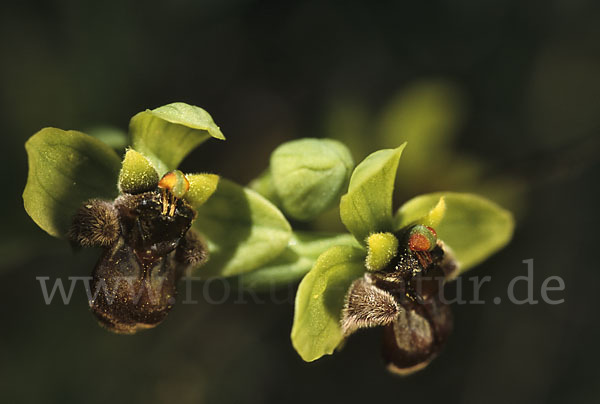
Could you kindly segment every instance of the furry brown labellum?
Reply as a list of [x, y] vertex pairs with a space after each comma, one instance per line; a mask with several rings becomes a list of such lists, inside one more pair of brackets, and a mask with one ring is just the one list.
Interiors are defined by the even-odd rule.
[[398, 251], [381, 270], [365, 272], [364, 276], [353, 282], [347, 293], [341, 321], [342, 332], [346, 337], [361, 328], [384, 327], [383, 356], [389, 369], [395, 373], [403, 375], [412, 373], [425, 367], [441, 350], [452, 329], [452, 317], [450, 309], [441, 299], [441, 293], [445, 280], [456, 270], [457, 265], [451, 253], [438, 238], [433, 229], [422, 226], [411, 226], [395, 234], [399, 241]]
[[384, 331], [382, 353], [389, 370], [400, 375], [406, 375], [422, 369], [428, 365], [433, 358], [440, 352], [452, 330], [452, 314], [449, 306], [443, 303], [438, 298], [431, 298], [419, 303], [411, 301], [405, 301], [393, 322], [384, 327]]
[[136, 194], [124, 193], [112, 202], [93, 200], [84, 203], [75, 216], [68, 236], [73, 242], [83, 246], [96, 246], [105, 248], [92, 274], [90, 307], [102, 325], [113, 332], [130, 334], [142, 329], [154, 327], [162, 321], [175, 303], [176, 285], [188, 266], [202, 263], [206, 258], [206, 249], [199, 235], [190, 229], [197, 212], [181, 197], [182, 193], [178, 191], [178, 196], [173, 195], [168, 187], [159, 187], [157, 183], [154, 189], [142, 191]]

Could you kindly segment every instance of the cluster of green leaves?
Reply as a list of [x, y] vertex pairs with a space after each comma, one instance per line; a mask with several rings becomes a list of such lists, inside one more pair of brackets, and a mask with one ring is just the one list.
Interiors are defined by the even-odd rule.
[[[311, 361], [334, 351], [343, 340], [340, 318], [345, 295], [351, 283], [365, 272], [367, 253], [366, 239], [374, 233], [394, 232], [410, 224], [417, 223], [434, 226], [440, 239], [453, 251], [460, 268], [455, 275], [474, 266], [505, 245], [512, 235], [513, 221], [510, 213], [488, 200], [472, 194], [442, 192], [423, 195], [411, 199], [394, 212], [392, 205], [397, 168], [406, 145], [374, 152], [356, 166], [347, 147], [336, 140], [306, 138], [282, 144], [272, 153], [268, 169], [247, 188], [213, 174], [186, 174], [191, 187], [185, 197], [199, 213], [193, 225], [206, 239], [210, 255], [209, 262], [196, 273], [200, 276], [235, 277], [242, 287], [260, 290], [289, 284], [302, 279], [297, 292], [292, 338], [293, 345], [304, 360]], [[152, 187], [164, 173], [175, 169], [190, 151], [209, 138], [224, 139], [223, 135], [208, 113], [201, 108], [181, 103], [175, 103], [136, 114], [131, 120], [129, 131], [131, 148], [121, 157], [110, 147], [93, 137], [80, 132], [46, 128], [31, 137], [26, 146], [29, 159], [29, 176], [23, 196], [26, 211], [40, 227], [53, 236], [64, 237], [75, 212], [83, 202], [91, 198], [114, 199], [121, 192], [135, 192]], [[303, 222], [313, 221], [326, 211], [337, 207], [347, 233], [325, 233], [293, 230], [288, 220]]]

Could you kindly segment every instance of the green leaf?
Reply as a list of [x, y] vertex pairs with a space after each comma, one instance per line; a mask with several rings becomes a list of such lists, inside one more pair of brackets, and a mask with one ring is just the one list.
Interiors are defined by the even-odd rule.
[[29, 139], [25, 145], [28, 157], [29, 169], [27, 182], [23, 195], [24, 207], [31, 218], [44, 230], [51, 235], [58, 237], [65, 236], [71, 223], [73, 215], [83, 202], [92, 198], [114, 199], [117, 195], [117, 180], [121, 163], [119, 156], [108, 146], [93, 137], [77, 131], [66, 131], [55, 128], [44, 128]]
[[185, 156], [204, 141], [211, 137], [223, 140], [225, 139], [218, 126], [214, 123], [212, 118], [206, 111], [201, 108], [183, 103], [172, 103], [153, 110], [146, 110], [135, 115], [130, 122], [130, 130], [133, 148], [147, 157], [157, 170], [160, 176], [171, 170], [176, 169]]
[[189, 203], [197, 209], [208, 200], [216, 190], [219, 182], [219, 176], [215, 174], [185, 174], [190, 184], [190, 187], [184, 197]]
[[341, 199], [340, 208], [341, 219], [346, 227], [356, 238], [360, 243], [364, 244], [366, 238], [370, 233], [391, 231], [393, 227], [392, 204], [395, 177], [399, 160], [406, 143], [397, 148], [381, 150], [371, 154], [357, 166], [352, 175], [348, 191]]
[[284, 211], [289, 216], [298, 220], [308, 220], [312, 219], [327, 209], [337, 204], [340, 197], [346, 188], [354, 163], [348, 148], [338, 141], [327, 139], [305, 138], [281, 144], [273, 153], [270, 162], [270, 169], [274, 186]]
[[194, 224], [194, 228], [203, 234], [207, 241], [210, 254], [209, 261], [199, 269], [198, 275], [206, 277], [213, 276], [231, 276], [251, 271], [265, 264], [280, 254], [286, 247], [291, 235], [291, 227], [281, 212], [271, 203], [255, 192], [225, 179], [221, 178], [214, 194], [198, 210], [198, 216]]
[[343, 340], [340, 321], [346, 293], [352, 282], [365, 272], [364, 262], [365, 250], [349, 246], [334, 246], [322, 254], [318, 259], [315, 265], [300, 283], [296, 297], [294, 320], [291, 334], [292, 344], [304, 361], [313, 361], [324, 355], [333, 353]]
[[157, 186], [159, 179], [158, 174], [149, 161], [143, 155], [132, 149], [128, 149], [122, 163], [122, 167], [119, 174], [119, 178], [118, 182], [120, 191], [132, 194], [136, 194], [153, 190]]
[[249, 273], [239, 276], [239, 284], [242, 288], [261, 291], [274, 290], [298, 281], [312, 268], [320, 254], [335, 245], [347, 245], [359, 247], [353, 236], [348, 234], [311, 233], [305, 232], [294, 232], [285, 250], [278, 257], [271, 261], [267, 265]]
[[406, 202], [398, 211], [396, 217], [396, 230], [418, 221], [427, 216], [443, 196], [446, 206], [446, 210], [441, 222], [435, 229], [439, 238], [452, 249], [460, 265], [457, 275], [481, 262], [507, 244], [512, 237], [514, 226], [512, 214], [491, 201], [476, 195], [463, 193], [441, 192], [431, 194], [421, 195]]

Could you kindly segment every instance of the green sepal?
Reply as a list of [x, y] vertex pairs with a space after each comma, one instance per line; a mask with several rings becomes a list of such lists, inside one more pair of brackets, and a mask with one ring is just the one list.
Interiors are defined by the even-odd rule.
[[204, 141], [211, 137], [223, 140], [225, 139], [219, 128], [214, 122], [212, 118], [204, 109], [183, 103], [177, 102], [160, 107], [153, 110], [148, 110], [138, 113], [131, 119], [129, 127], [133, 148], [147, 157], [157, 170], [160, 176], [171, 170], [176, 169], [185, 156]]
[[196, 230], [203, 234], [207, 242], [210, 254], [208, 262], [198, 269], [197, 275], [202, 277], [221, 276], [232, 276], [251, 271], [265, 264], [279, 255], [286, 247], [291, 235], [291, 227], [281, 212], [270, 202], [255, 192], [222, 178], [218, 182], [217, 189], [207, 201], [197, 209], [198, 215], [193, 225]]
[[318, 259], [314, 266], [300, 283], [296, 297], [294, 319], [291, 335], [292, 344], [304, 361], [313, 361], [327, 354], [332, 354], [344, 339], [341, 330], [340, 321], [346, 294], [353, 281], [362, 275], [365, 271], [364, 263], [365, 253], [364, 249], [348, 246], [334, 246], [323, 253]]
[[51, 235], [64, 238], [69, 228], [74, 214], [84, 201], [92, 198], [113, 199], [117, 196], [117, 181], [121, 164], [121, 160], [113, 149], [93, 137], [77, 131], [66, 131], [55, 128], [44, 128], [29, 139], [25, 145], [28, 157], [29, 169], [27, 183], [23, 193], [23, 198], [25, 210], [38, 226]]
[[392, 201], [397, 168], [401, 155], [406, 143], [397, 148], [381, 150], [371, 154], [357, 166], [352, 175], [347, 193], [341, 198], [340, 207], [341, 220], [349, 231], [355, 236], [358, 241], [364, 245], [369, 233], [393, 231]]

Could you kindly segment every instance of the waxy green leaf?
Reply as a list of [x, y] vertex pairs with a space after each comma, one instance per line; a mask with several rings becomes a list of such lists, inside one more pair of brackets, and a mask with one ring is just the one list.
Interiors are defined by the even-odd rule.
[[329, 248], [336, 245], [346, 245], [360, 247], [352, 235], [348, 234], [315, 233], [305, 232], [294, 232], [285, 250], [278, 257], [271, 261], [267, 265], [249, 273], [239, 276], [239, 284], [242, 288], [261, 291], [274, 290], [298, 281], [313, 267], [318, 257]]
[[55, 128], [44, 128], [29, 139], [25, 145], [28, 157], [29, 169], [27, 182], [23, 195], [24, 207], [31, 218], [44, 230], [51, 235], [61, 237], [66, 235], [74, 214], [83, 202], [91, 198], [114, 199], [117, 195], [117, 181], [121, 164], [121, 160], [114, 150], [95, 138], [77, 131], [66, 131]]
[[284, 143], [273, 152], [270, 162], [270, 168], [273, 184], [284, 212], [289, 216], [298, 220], [311, 220], [327, 209], [337, 204], [341, 195], [346, 189], [354, 163], [351, 155], [346, 146], [336, 140], [307, 138]]
[[418, 222], [428, 215], [439, 203], [441, 197], [444, 198], [446, 209], [440, 224], [435, 227], [438, 237], [451, 248], [460, 266], [456, 276], [484, 260], [507, 244], [513, 235], [514, 223], [511, 213], [491, 201], [476, 195], [464, 193], [441, 192], [418, 196], [408, 201], [398, 210], [395, 220], [395, 229], [397, 230], [409, 224]]
[[364, 244], [367, 236], [373, 232], [384, 232], [393, 230], [392, 201], [397, 168], [405, 144], [395, 149], [387, 149], [378, 151], [371, 154], [357, 166], [351, 177], [348, 192], [341, 198], [340, 209], [341, 220], [349, 231], [353, 234], [360, 243]]
[[138, 113], [130, 121], [130, 131], [133, 148], [147, 157], [157, 170], [160, 176], [171, 170], [176, 169], [185, 156], [204, 141], [211, 137], [223, 140], [225, 139], [219, 128], [207, 112], [201, 108], [183, 103], [173, 103], [154, 109]]
[[209, 261], [199, 269], [198, 275], [203, 277], [216, 276], [231, 276], [251, 271], [265, 264], [280, 254], [286, 247], [291, 235], [291, 227], [281, 212], [270, 202], [252, 190], [240, 186], [230, 181], [221, 178], [214, 193], [198, 210], [198, 216], [194, 223], [194, 228], [204, 235], [208, 244], [210, 255]]
[[320, 256], [314, 266], [304, 278], [299, 286], [296, 297], [294, 320], [291, 335], [292, 344], [304, 361], [313, 361], [324, 355], [331, 354], [339, 346], [343, 339], [340, 323], [341, 315], [346, 294], [352, 282], [365, 272], [364, 261], [366, 253], [364, 249], [348, 246], [333, 246]]

